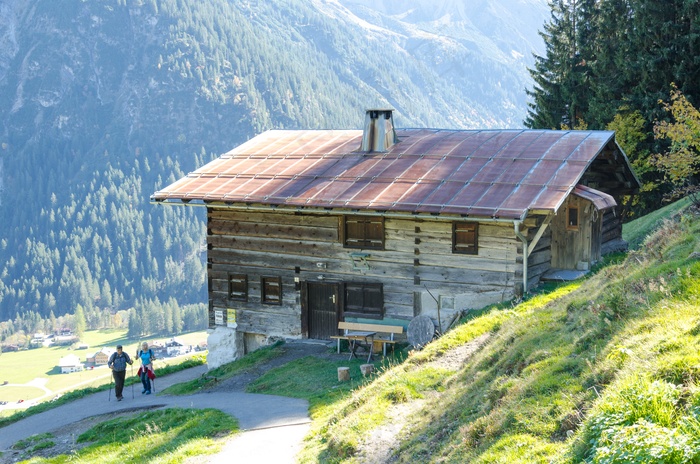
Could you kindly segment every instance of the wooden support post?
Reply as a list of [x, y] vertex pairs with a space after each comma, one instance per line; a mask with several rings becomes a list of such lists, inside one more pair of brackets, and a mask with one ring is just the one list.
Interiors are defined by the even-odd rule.
[[340, 382], [349, 381], [350, 379], [350, 368], [348, 367], [338, 367], [337, 371], [338, 373], [338, 381]]

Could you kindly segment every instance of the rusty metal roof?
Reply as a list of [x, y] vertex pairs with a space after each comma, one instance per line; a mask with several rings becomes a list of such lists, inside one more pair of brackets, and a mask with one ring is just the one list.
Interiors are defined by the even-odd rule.
[[578, 185], [573, 189], [573, 194], [592, 202], [595, 207], [600, 211], [615, 207], [618, 204], [612, 196], [592, 188], [582, 185]]
[[[336, 130], [266, 131], [151, 196], [154, 201], [193, 201], [319, 208], [336, 208], [395, 212], [452, 214], [522, 220], [530, 210], [556, 211], [576, 186], [587, 168], [608, 144], [614, 144], [614, 132], [604, 131], [490, 130], [396, 129], [399, 141], [385, 152], [360, 152], [362, 130]], [[593, 195], [587, 188], [577, 193], [587, 199]], [[608, 196], [594, 199], [605, 207]]]

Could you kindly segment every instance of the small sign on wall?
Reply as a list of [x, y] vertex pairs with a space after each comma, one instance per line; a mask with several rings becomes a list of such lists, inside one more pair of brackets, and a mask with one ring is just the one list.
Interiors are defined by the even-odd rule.
[[231, 308], [227, 309], [227, 326], [230, 328], [235, 328], [237, 327], [236, 316], [236, 310], [234, 309], [229, 309]]
[[224, 325], [224, 322], [223, 311], [219, 310], [215, 310], [215, 325]]

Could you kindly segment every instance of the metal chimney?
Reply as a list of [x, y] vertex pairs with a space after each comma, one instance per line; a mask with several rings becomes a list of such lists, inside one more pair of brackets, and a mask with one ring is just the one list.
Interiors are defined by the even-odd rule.
[[374, 151], [379, 152], [385, 152], [398, 141], [394, 127], [393, 120], [393, 109], [367, 109], [361, 147], [362, 151], [370, 152]]

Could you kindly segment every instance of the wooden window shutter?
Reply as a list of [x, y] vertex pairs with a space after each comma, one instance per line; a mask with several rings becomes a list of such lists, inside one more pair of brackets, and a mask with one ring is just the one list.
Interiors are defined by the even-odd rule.
[[467, 254], [478, 255], [478, 223], [459, 223], [455, 222], [453, 225], [453, 253]]

